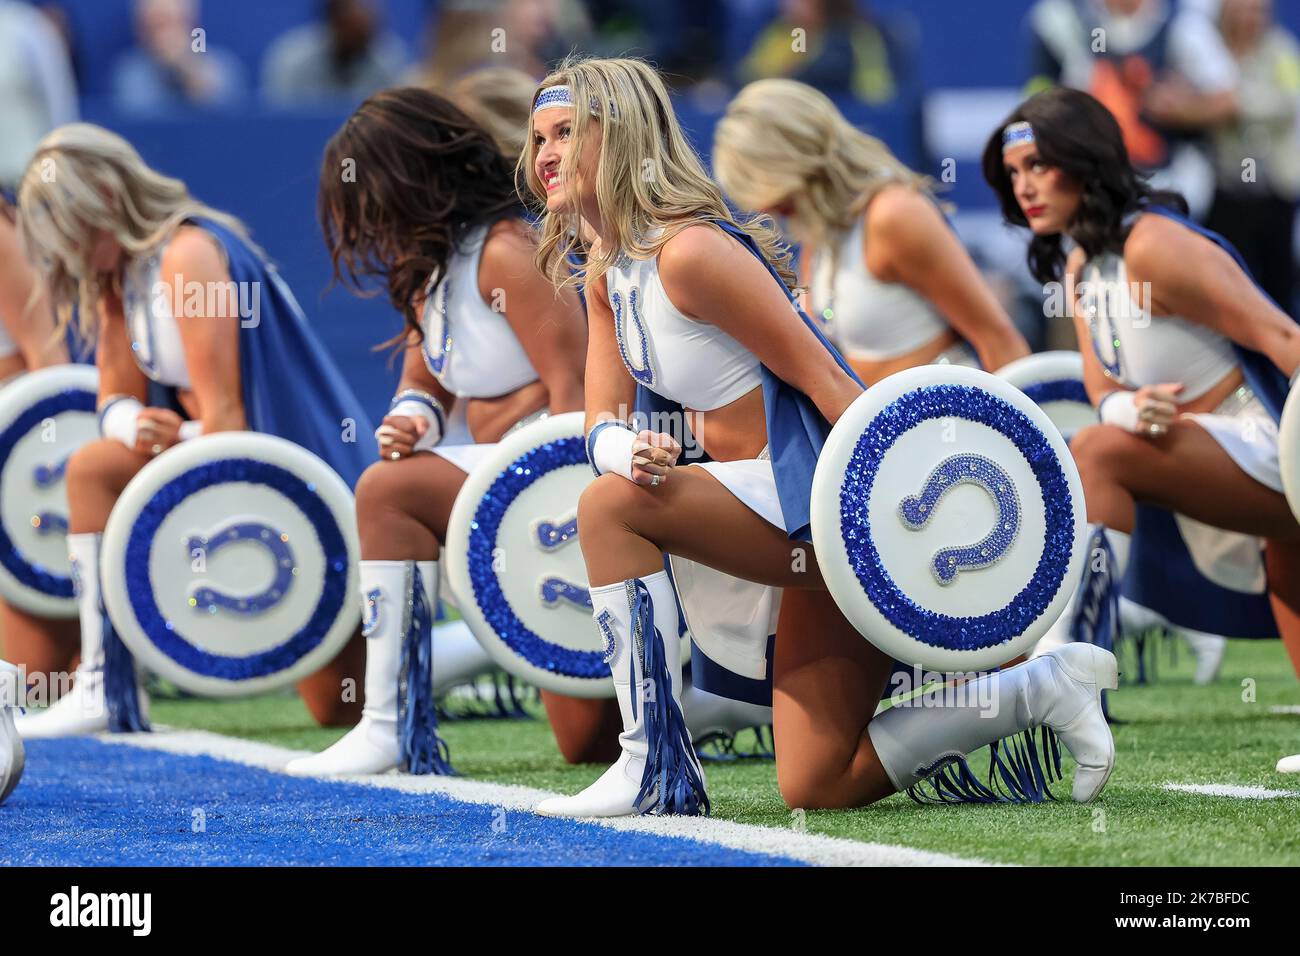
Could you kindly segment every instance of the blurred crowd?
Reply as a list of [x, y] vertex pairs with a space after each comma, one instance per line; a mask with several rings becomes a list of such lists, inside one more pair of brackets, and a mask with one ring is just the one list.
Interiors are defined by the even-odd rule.
[[[112, 65], [110, 91], [114, 108], [137, 115], [186, 108], [240, 109], [255, 101], [282, 108], [359, 99], [383, 87], [410, 82], [480, 97], [516, 97], [556, 59], [574, 50], [600, 55], [630, 53], [647, 57], [666, 73], [677, 89], [719, 109], [734, 90], [749, 80], [777, 75], [802, 80], [841, 100], [923, 110], [918, 51], [926, 33], [944, 30], [938, 0], [879, 13], [861, 0], [447, 0], [428, 3], [423, 35], [400, 36], [388, 21], [383, 0], [318, 0], [315, 17], [272, 39], [259, 63], [246, 62], [203, 30], [202, 0], [131, 0], [134, 42]], [[1108, 105], [1123, 126], [1130, 151], [1155, 177], [1184, 191], [1196, 215], [1237, 244], [1266, 291], [1294, 313], [1296, 209], [1300, 199], [1300, 44], [1275, 18], [1274, 0], [1035, 0], [1020, 30], [1026, 92], [1057, 82], [1088, 90]], [[67, 3], [0, 0], [0, 184], [14, 182], [34, 143], [45, 130], [77, 116], [79, 53], [96, 38], [77, 35]]]

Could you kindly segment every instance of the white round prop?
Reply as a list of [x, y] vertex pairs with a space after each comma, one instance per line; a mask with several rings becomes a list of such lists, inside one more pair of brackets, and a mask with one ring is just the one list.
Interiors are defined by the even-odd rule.
[[285, 439], [251, 432], [227, 432], [190, 440], [169, 449], [139, 472], [119, 497], [106, 526], [100, 555], [104, 604], [117, 631], [141, 664], [194, 694], [213, 697], [253, 694], [295, 683], [331, 661], [354, 632], [360, 616], [356, 600], [358, 547], [352, 495], [344, 481], [320, 458]]
[[17, 607], [44, 617], [61, 618], [76, 617], [77, 611], [67, 547], [68, 511], [64, 479], [68, 459], [78, 448], [99, 436], [96, 412], [98, 372], [87, 365], [60, 365], [25, 374], [0, 390], [0, 595]]
[[576, 511], [580, 494], [595, 477], [585, 455], [584, 414], [576, 412], [548, 417], [508, 434], [472, 471], [459, 494], [449, 520], [443, 563], [459, 610], [475, 637], [502, 668], [520, 679], [544, 689], [577, 697], [613, 697], [613, 685], [604, 656], [604, 643], [594, 623], [585, 566], [577, 539]]
[[1082, 356], [1076, 351], [1061, 350], [1033, 354], [1014, 361], [997, 371], [997, 376], [1020, 389], [1042, 408], [1068, 441], [1080, 429], [1099, 422], [1099, 416], [1088, 395], [1084, 385]]
[[1300, 521], [1300, 396], [1300, 388], [1293, 386], [1284, 405], [1279, 428], [1279, 455], [1281, 476], [1285, 495], [1296, 518]]
[[1062, 437], [1045, 413], [1019, 390], [981, 370], [928, 366], [897, 373], [866, 390], [848, 409], [831, 432], [816, 466], [811, 499], [812, 535], [820, 569], [838, 606], [859, 631], [880, 649], [907, 664], [948, 673], [988, 670], [1028, 650], [1064, 610], [1082, 571], [1086, 541], [1084, 499], [1077, 471]]

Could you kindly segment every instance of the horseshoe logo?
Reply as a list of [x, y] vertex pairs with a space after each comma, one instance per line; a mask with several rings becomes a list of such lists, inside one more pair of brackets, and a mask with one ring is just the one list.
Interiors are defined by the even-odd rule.
[[58, 462], [52, 465], [43, 464], [36, 467], [33, 473], [33, 481], [38, 488], [48, 488], [63, 479], [70, 459], [70, 454]]
[[[538, 520], [532, 525], [534, 540], [542, 551], [550, 553], [578, 540], [577, 520], [576, 515], [566, 520]], [[552, 575], [543, 578], [540, 584], [540, 595], [542, 603], [548, 607], [557, 607], [560, 601], [565, 601], [578, 607], [591, 610], [593, 605], [588, 590], [557, 576]]]
[[949, 489], [961, 484], [974, 484], [982, 488], [993, 500], [999, 512], [994, 526], [983, 539], [972, 545], [941, 548], [931, 559], [930, 568], [939, 584], [950, 585], [960, 572], [987, 568], [1000, 560], [1012, 545], [1018, 533], [1020, 524], [1020, 505], [1017, 491], [1007, 472], [991, 460], [981, 455], [966, 453], [948, 457], [931, 471], [920, 494], [905, 497], [899, 505], [899, 516], [909, 530], [920, 531], [929, 524], [939, 502]]
[[551, 552], [577, 539], [577, 520], [575, 516], [563, 522], [554, 522], [547, 520], [540, 520], [533, 523], [533, 530], [536, 542], [543, 551]]
[[47, 512], [41, 512], [31, 517], [31, 524], [38, 535], [66, 534], [69, 527], [67, 517], [55, 513]]
[[640, 343], [640, 366], [633, 363], [629, 350], [624, 320], [623, 297], [618, 291], [611, 292], [611, 303], [614, 313], [616, 336], [621, 357], [629, 372], [636, 381], [651, 388], [655, 382], [654, 370], [650, 359], [648, 338], [645, 326], [640, 313], [638, 288], [634, 286], [628, 292], [628, 309]]
[[542, 579], [540, 586], [540, 592], [542, 603], [548, 607], [556, 607], [562, 600], [589, 611], [593, 609], [592, 599], [588, 590], [556, 576], [549, 576]]
[[292, 585], [296, 570], [293, 552], [288, 543], [288, 536], [260, 522], [244, 520], [237, 520], [206, 535], [191, 536], [187, 543], [187, 554], [192, 558], [199, 554], [210, 557], [228, 545], [240, 541], [251, 541], [262, 545], [271, 555], [275, 564], [275, 575], [269, 586], [261, 592], [245, 596], [228, 595], [208, 585], [197, 585], [192, 589], [189, 604], [197, 610], [215, 614], [219, 606], [245, 616], [260, 613], [279, 603]]

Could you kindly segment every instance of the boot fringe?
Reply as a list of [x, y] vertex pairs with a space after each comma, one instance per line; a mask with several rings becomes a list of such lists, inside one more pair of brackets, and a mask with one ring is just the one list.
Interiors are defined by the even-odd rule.
[[399, 686], [398, 723], [401, 768], [409, 773], [419, 775], [425, 774], [454, 775], [447, 745], [438, 732], [436, 707], [433, 697], [432, 644], [433, 611], [428, 605], [419, 567], [411, 561], [411, 579], [407, 587], [406, 626], [403, 637]]
[[925, 778], [907, 789], [908, 796], [919, 804], [1002, 803], [1038, 803], [1056, 799], [1050, 788], [1051, 783], [1063, 780], [1060, 743], [1054, 731], [1044, 725], [1038, 729], [1041, 743], [1036, 741], [1034, 728], [990, 744], [990, 760], [987, 785], [972, 770], [966, 758], [955, 754], [938, 761]]
[[640, 685], [636, 678], [636, 651], [640, 651], [643, 675], [653, 689], [650, 701], [642, 701], [647, 747], [646, 765], [636, 803], [643, 808], [642, 812], [659, 815], [709, 815], [711, 809], [702, 774], [681, 709], [675, 699], [662, 635], [655, 626], [652, 600], [644, 582], [636, 580], [632, 611], [633, 651], [629, 656], [633, 663], [633, 709], [637, 707]]
[[115, 630], [107, 612], [101, 602], [100, 609], [102, 636], [104, 690], [109, 730], [114, 733], [149, 732], [151, 727], [143, 712], [135, 663], [132, 654]]
[[488, 675], [491, 690], [486, 690], [482, 678], [461, 686], [469, 688], [470, 693], [453, 696], [450, 692], [442, 697], [437, 704], [437, 713], [439, 721], [517, 719], [530, 720], [534, 717], [526, 708], [525, 704], [530, 686], [520, 682], [510, 674], [498, 671]]
[[699, 761], [722, 763], [745, 759], [768, 760], [775, 760], [773, 729], [771, 724], [749, 728], [754, 733], [754, 744], [751, 750], [741, 750], [736, 741], [744, 730], [737, 734], [716, 733], [708, 735], [696, 743], [695, 748]]

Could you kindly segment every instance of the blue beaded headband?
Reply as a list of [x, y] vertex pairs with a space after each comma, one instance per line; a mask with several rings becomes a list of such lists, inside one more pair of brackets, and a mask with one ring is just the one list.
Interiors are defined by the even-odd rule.
[[558, 85], [544, 88], [537, 96], [533, 110], [534, 114], [544, 109], [560, 107], [573, 108], [573, 103], [571, 89], [566, 85]]
[[1027, 122], [1021, 121], [1007, 125], [1003, 132], [1002, 141], [1003, 153], [1016, 146], [1037, 142], [1032, 126]]
[[[552, 108], [573, 108], [574, 104], [571, 89], [568, 85], [557, 85], [545, 88], [539, 93], [534, 104], [533, 111], [534, 115], [542, 110]], [[590, 111], [593, 116], [599, 116], [599, 103], [596, 97], [592, 96], [590, 100]], [[618, 114], [614, 103], [610, 100], [609, 107], [609, 114], [612, 119]]]

